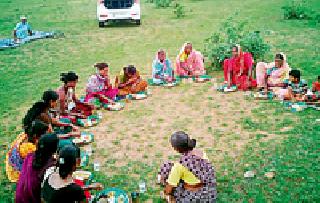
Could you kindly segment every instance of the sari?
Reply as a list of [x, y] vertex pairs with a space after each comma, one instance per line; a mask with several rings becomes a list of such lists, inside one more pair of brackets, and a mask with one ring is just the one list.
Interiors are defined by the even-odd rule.
[[120, 74], [118, 78], [120, 85], [125, 85], [122, 87], [118, 87], [119, 89], [119, 95], [122, 96], [128, 95], [131, 94], [135, 94], [137, 93], [146, 91], [148, 85], [146, 81], [141, 78], [139, 71], [136, 71], [136, 74], [130, 78], [128, 77], [123, 73]]
[[224, 77], [225, 81], [229, 81], [228, 74], [231, 74], [230, 81], [231, 86], [233, 85], [237, 86], [238, 89], [242, 90], [246, 90], [251, 87], [255, 87], [256, 83], [252, 78], [250, 71], [252, 71], [253, 59], [252, 55], [250, 53], [246, 52], [242, 52], [242, 51], [241, 47], [238, 47], [238, 57], [232, 57], [228, 59], [225, 59], [223, 65], [224, 73]]
[[164, 61], [161, 62], [158, 57], [158, 52], [152, 64], [152, 79], [154, 84], [161, 84], [172, 81], [174, 76], [174, 73], [171, 62], [167, 57]]
[[95, 74], [90, 77], [87, 84], [85, 102], [92, 102], [95, 98], [99, 99], [100, 102], [104, 104], [108, 104], [110, 100], [115, 100], [115, 99], [118, 94], [119, 90], [116, 88], [112, 88], [108, 77], [103, 77], [99, 74]]
[[313, 92], [320, 92], [320, 82], [313, 82], [312, 84], [312, 88]]
[[[216, 202], [217, 197], [216, 184], [215, 172], [213, 167], [211, 163], [207, 159], [201, 158], [197, 155], [191, 152], [183, 153], [178, 162], [190, 171], [200, 180], [203, 185], [198, 191], [189, 191], [184, 188], [184, 182], [181, 180], [177, 187], [174, 189], [173, 196], [177, 203], [194, 202], [208, 202], [212, 203]], [[169, 177], [172, 168], [174, 163], [168, 161], [161, 165], [159, 174], [164, 183], [166, 183]]]
[[92, 106], [88, 104], [79, 101], [76, 97], [74, 89], [72, 95], [69, 95], [68, 90], [63, 86], [56, 91], [59, 96], [58, 109], [59, 112], [62, 117], [70, 119], [72, 123], [76, 123], [76, 117], [69, 115], [69, 113], [79, 113], [84, 116], [88, 116], [92, 115], [93, 110], [94, 110]]
[[286, 60], [285, 54], [281, 54], [284, 56], [283, 66], [280, 68], [275, 68], [275, 62], [267, 63], [261, 62], [257, 63], [256, 70], [257, 87], [264, 87], [267, 85], [274, 85], [281, 84], [285, 81], [283, 80], [289, 79], [289, 73], [291, 69], [288, 64]]
[[45, 166], [40, 169], [34, 169], [33, 164], [33, 162], [35, 155], [34, 153], [31, 153], [27, 155], [23, 164], [22, 169], [19, 180], [17, 184], [16, 191], [16, 203], [41, 203], [41, 183], [46, 169], [54, 165], [55, 163], [54, 159], [53, 158], [49, 159], [45, 165]]
[[206, 71], [204, 65], [204, 58], [200, 52], [193, 49], [190, 54], [185, 53], [185, 48], [187, 44], [188, 43], [185, 43], [181, 50], [176, 59], [176, 71], [177, 75], [182, 76], [198, 76], [205, 75]]
[[10, 182], [17, 182], [19, 178], [23, 163], [25, 159], [28, 154], [33, 152], [36, 150], [36, 146], [32, 143], [28, 142], [28, 138], [26, 134], [25, 133], [21, 133], [13, 142], [9, 150], [6, 155], [6, 161], [5, 159], [6, 169], [6, 173], [8, 178]]

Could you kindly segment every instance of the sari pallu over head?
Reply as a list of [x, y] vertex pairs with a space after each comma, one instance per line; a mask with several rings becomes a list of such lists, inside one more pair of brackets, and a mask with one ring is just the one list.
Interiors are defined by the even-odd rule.
[[176, 59], [176, 71], [178, 75], [186, 76], [188, 75], [188, 71], [183, 67], [188, 67], [189, 71], [190, 71], [195, 75], [205, 75], [206, 73], [204, 65], [204, 59], [201, 53], [200, 52], [193, 49], [192, 50], [188, 56], [185, 52], [185, 47], [190, 43], [185, 43], [181, 49]]
[[[152, 70], [152, 75], [153, 79], [168, 80], [172, 79], [173, 77], [173, 71], [171, 63], [169, 59], [168, 58], [167, 54], [164, 50], [160, 49], [156, 54], [154, 61], [153, 59]], [[166, 56], [163, 62], [160, 61], [159, 56], [160, 52], [164, 52]], [[157, 78], [157, 76], [159, 77], [161, 78]]]
[[[275, 69], [277, 70], [272, 71], [270, 75], [269, 76], [268, 80], [268, 84], [279, 84], [284, 82], [284, 80], [289, 78], [289, 73], [291, 69], [288, 64], [287, 61], [286, 55], [283, 53], [278, 53], [281, 54], [283, 57], [283, 66], [280, 68]], [[275, 62], [273, 62], [268, 65], [268, 68], [272, 68], [275, 67]]]

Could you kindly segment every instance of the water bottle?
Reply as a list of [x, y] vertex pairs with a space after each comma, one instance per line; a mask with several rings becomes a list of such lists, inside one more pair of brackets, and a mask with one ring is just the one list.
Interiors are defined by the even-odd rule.
[[101, 111], [100, 112], [99, 110], [97, 114], [99, 119], [102, 119], [103, 117], [103, 115]]
[[146, 191], [146, 185], [145, 181], [140, 181], [139, 186], [139, 192], [141, 193], [145, 193]]
[[100, 163], [97, 161], [95, 161], [94, 164], [94, 171], [100, 171]]
[[131, 195], [131, 202], [134, 203], [139, 203], [139, 193], [136, 192], [132, 192]]

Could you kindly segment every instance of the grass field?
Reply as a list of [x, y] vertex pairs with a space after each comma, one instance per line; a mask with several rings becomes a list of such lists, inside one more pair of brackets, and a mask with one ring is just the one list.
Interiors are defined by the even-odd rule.
[[[130, 192], [137, 189], [138, 181], [143, 178], [147, 181], [148, 193], [141, 199], [158, 202], [159, 187], [155, 185], [155, 177], [159, 164], [166, 159], [174, 159], [177, 155], [170, 147], [168, 140], [170, 133], [176, 130], [185, 130], [198, 139], [200, 147], [206, 150], [217, 171], [219, 202], [319, 202], [320, 187], [319, 182], [320, 140], [319, 125], [316, 121], [320, 114], [314, 111], [295, 113], [288, 112], [277, 102], [259, 102], [246, 99], [241, 92], [225, 96], [213, 91], [210, 83], [204, 85], [186, 84], [171, 90], [154, 88], [152, 97], [145, 101], [129, 103], [124, 111], [115, 113], [105, 112], [103, 122], [97, 127], [90, 129], [97, 137], [95, 158], [103, 164], [102, 172], [96, 175], [96, 179], [104, 182], [106, 186], [113, 185], [124, 188]], [[182, 1], [188, 12], [184, 19], [175, 19], [171, 9], [157, 9], [151, 4], [142, 2], [142, 23], [140, 27], [124, 24], [99, 29], [95, 16], [96, 1], [83, 0], [53, 1], [28, 0], [23, 3], [10, 0], [1, 0], [0, 5], [0, 38], [10, 37], [14, 26], [21, 14], [27, 15], [33, 28], [37, 30], [59, 30], [65, 33], [66, 38], [54, 40], [43, 40], [24, 45], [19, 48], [0, 52], [0, 124], [1, 164], [6, 147], [21, 130], [21, 120], [29, 106], [41, 97], [42, 92], [49, 88], [54, 89], [60, 85], [59, 76], [61, 72], [73, 70], [79, 74], [78, 94], [83, 93], [87, 77], [94, 72], [92, 64], [99, 61], [107, 61], [111, 66], [111, 75], [114, 76], [124, 65], [135, 64], [145, 76], [151, 74], [151, 63], [157, 49], [166, 48], [172, 61], [183, 43], [187, 41], [193, 42], [195, 48], [201, 50], [205, 39], [218, 30], [221, 22], [238, 10], [240, 19], [249, 21], [247, 30], [259, 30], [273, 48], [267, 57], [270, 61], [276, 51], [286, 52], [290, 66], [303, 70], [303, 78], [312, 81], [320, 74], [319, 39], [320, 34], [319, 27], [310, 26], [304, 21], [283, 21], [281, 7], [286, 1], [238, 0], [188, 0]], [[15, 186], [7, 183], [2, 163], [0, 181], [1, 202], [12, 202]], [[256, 177], [250, 180], [242, 178], [245, 170], [256, 170]], [[271, 180], [264, 178], [264, 173], [272, 170], [276, 171], [276, 177]], [[320, 12], [320, 3], [316, 0], [309, 0], [312, 7]], [[221, 77], [221, 72], [214, 72], [213, 77]]]

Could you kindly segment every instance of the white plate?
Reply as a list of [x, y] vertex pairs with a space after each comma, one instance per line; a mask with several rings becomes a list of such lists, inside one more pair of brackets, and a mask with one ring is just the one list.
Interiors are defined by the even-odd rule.
[[123, 109], [125, 107], [119, 103], [114, 103], [116, 104], [111, 104], [107, 106], [107, 109], [111, 111], [119, 111]]
[[132, 98], [136, 100], [140, 100], [145, 99], [148, 97], [144, 94], [132, 94]]
[[196, 77], [195, 82], [199, 83], [203, 83], [207, 81], [206, 79], [202, 78], [197, 78]]
[[236, 90], [237, 89], [229, 88], [224, 88], [224, 92], [235, 92]]
[[80, 138], [76, 138], [71, 141], [75, 144], [78, 144], [83, 143], [83, 139]]
[[173, 87], [177, 85], [174, 83], [168, 83], [163, 85], [165, 87]]

